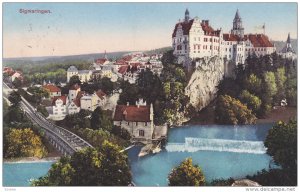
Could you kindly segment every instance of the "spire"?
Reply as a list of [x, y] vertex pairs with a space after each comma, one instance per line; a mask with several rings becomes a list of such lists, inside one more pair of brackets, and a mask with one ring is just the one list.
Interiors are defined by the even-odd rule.
[[237, 9], [235, 16], [234, 20], [235, 18], [235, 20], [240, 19], [241, 19], [239, 12], [239, 9]]
[[290, 33], [288, 33], [287, 44], [290, 44], [291, 42], [290, 37]]
[[188, 9], [186, 9], [185, 14], [185, 22], [188, 22], [190, 18], [189, 16], [189, 12]]
[[106, 51], [105, 49], [104, 57], [107, 61], [107, 56]]

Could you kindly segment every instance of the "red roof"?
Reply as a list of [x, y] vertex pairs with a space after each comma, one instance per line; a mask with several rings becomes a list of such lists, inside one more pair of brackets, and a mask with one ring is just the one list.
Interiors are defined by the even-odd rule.
[[55, 96], [54, 98], [53, 96], [52, 105], [55, 105], [56, 100], [61, 99], [62, 100], [64, 105], [66, 104], [67, 96]]
[[249, 39], [254, 47], [274, 47], [274, 46], [269, 40], [267, 36], [263, 34], [248, 34], [250, 35], [245, 35], [244, 37], [245, 39]]
[[122, 74], [122, 76], [125, 72], [126, 73], [128, 66], [121, 66], [118, 71], [118, 73]]
[[96, 58], [95, 63], [102, 65], [107, 61], [109, 61], [105, 58], [99, 58], [101, 59], [97, 59]]
[[74, 104], [78, 107], [80, 107], [80, 99], [77, 99], [77, 98], [73, 100]]
[[50, 84], [46, 84], [48, 85], [44, 85], [43, 88], [50, 92], [61, 92], [60, 88], [57, 87], [57, 86]]
[[138, 122], [150, 122], [150, 107], [148, 106], [139, 106], [139, 107], [132, 105], [126, 106], [128, 105], [117, 105], [116, 108], [113, 120], [116, 121], [120, 121], [125, 120], [123, 121]]
[[80, 85], [76, 84], [75, 84], [71, 86], [70, 90], [75, 90], [80, 89]]
[[[190, 22], [181, 22], [176, 24], [173, 32], [172, 37], [174, 37], [176, 36], [176, 32], [179, 25], [179, 23], [182, 27], [183, 33], [183, 35], [188, 35], [192, 25], [194, 21], [194, 19], [190, 20], [188, 21]], [[216, 30], [216, 31], [210, 26], [208, 20], [204, 20], [206, 21], [202, 21], [201, 24], [202, 29], [205, 33], [205, 35], [216, 36], [218, 36], [220, 32], [220, 30]]]
[[232, 34], [223, 34], [223, 39], [226, 41], [239, 41], [240, 38], [236, 35]]

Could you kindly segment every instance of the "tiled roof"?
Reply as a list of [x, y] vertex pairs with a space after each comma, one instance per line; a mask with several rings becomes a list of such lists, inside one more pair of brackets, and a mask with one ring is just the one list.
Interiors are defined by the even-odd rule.
[[101, 59], [97, 59], [96, 58], [95, 63], [102, 65], [107, 61], [109, 61], [105, 58], [99, 58]]
[[122, 74], [122, 76], [125, 72], [126, 73], [128, 66], [121, 66], [118, 71], [118, 73]]
[[57, 86], [50, 84], [46, 84], [48, 85], [43, 85], [43, 88], [50, 92], [61, 92], [60, 88], [57, 87]]
[[[180, 24], [182, 26], [183, 34], [184, 35], [188, 35], [192, 25], [194, 21], [194, 19], [190, 20], [188, 21], [190, 22], [181, 22], [176, 24], [173, 32], [172, 37], [175, 37], [176, 35], [177, 28], [178, 28]], [[201, 26], [203, 31], [204, 31], [206, 35], [214, 36], [218, 36], [220, 32], [220, 30], [216, 30], [216, 31], [210, 26], [208, 20], [205, 20], [201, 22]]]
[[65, 95], [61, 96], [55, 96], [52, 101], [52, 105], [55, 105], [55, 103], [57, 99], [61, 99], [62, 100], [64, 105], [66, 104], [67, 96], [63, 96]]
[[231, 34], [223, 34], [223, 39], [226, 41], [239, 41], [239, 37], [237, 35]]
[[250, 35], [246, 35], [245, 34], [244, 39], [249, 39], [254, 47], [274, 47], [274, 46], [269, 40], [267, 36], [263, 34], [248, 34]]
[[139, 106], [139, 107], [132, 105], [126, 106], [128, 105], [117, 105], [116, 108], [113, 120], [116, 121], [120, 121], [125, 120], [123, 121], [138, 122], [150, 122], [150, 107], [148, 106]]

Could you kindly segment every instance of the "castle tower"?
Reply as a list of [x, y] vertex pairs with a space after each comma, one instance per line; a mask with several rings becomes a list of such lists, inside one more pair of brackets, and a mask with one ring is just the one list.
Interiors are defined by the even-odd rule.
[[189, 22], [190, 16], [189, 18], [189, 13], [188, 9], [186, 9], [185, 14], [185, 22]]
[[234, 20], [233, 21], [233, 27], [231, 31], [231, 34], [237, 35], [241, 38], [243, 38], [244, 34], [244, 29], [242, 24], [242, 20], [239, 13], [239, 10], [237, 9]]

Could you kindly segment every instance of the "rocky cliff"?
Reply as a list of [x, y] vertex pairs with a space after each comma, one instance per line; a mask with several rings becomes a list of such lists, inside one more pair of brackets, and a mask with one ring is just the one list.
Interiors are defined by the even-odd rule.
[[209, 58], [201, 58], [196, 64], [196, 68], [190, 79], [189, 83], [185, 89], [185, 94], [190, 97], [190, 103], [199, 111], [208, 105], [217, 95], [217, 87], [220, 82], [223, 78], [225, 72], [224, 61], [221, 57], [216, 56]]

